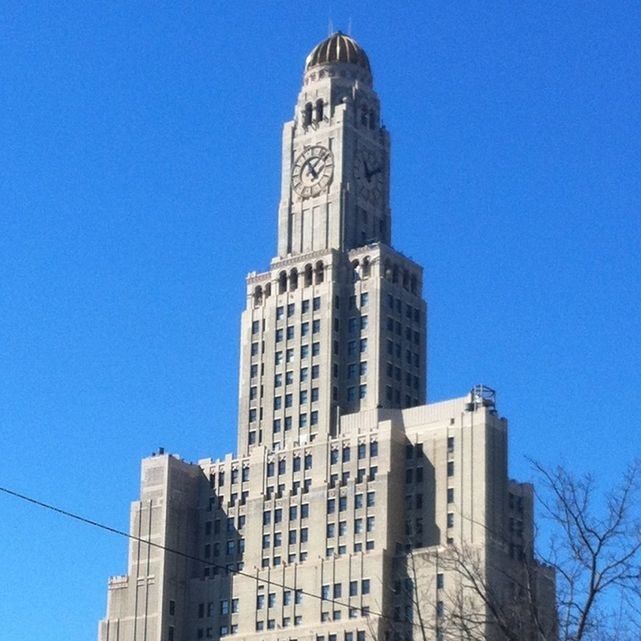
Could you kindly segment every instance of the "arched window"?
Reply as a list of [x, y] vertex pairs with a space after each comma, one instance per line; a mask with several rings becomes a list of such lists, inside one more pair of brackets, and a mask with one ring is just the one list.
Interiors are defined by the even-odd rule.
[[307, 127], [311, 125], [312, 121], [312, 117], [313, 107], [311, 102], [310, 102], [305, 105], [303, 120], [303, 123], [306, 128]]
[[281, 271], [279, 275], [279, 294], [284, 294], [287, 290], [287, 275], [285, 271]]
[[359, 260], [355, 260], [351, 262], [352, 268], [352, 281], [354, 282], [358, 280], [359, 278]]
[[323, 115], [324, 103], [323, 99], [318, 99], [316, 102], [316, 121], [319, 122], [323, 121]]
[[298, 272], [296, 268], [294, 268], [290, 271], [289, 280], [289, 290], [292, 291], [296, 290], [298, 286]]
[[267, 298], [271, 296], [271, 282], [267, 282], [264, 289], [264, 294], [265, 298]]
[[304, 270], [304, 287], [307, 287], [312, 285], [313, 279], [313, 269], [311, 264], [306, 264]]
[[369, 256], [368, 256], [363, 259], [362, 268], [361, 272], [364, 279], [369, 278], [371, 271], [371, 265]]
[[263, 299], [263, 291], [261, 286], [257, 286], [254, 290], [253, 298], [253, 302], [255, 307], [262, 305]]
[[324, 279], [324, 266], [322, 261], [318, 261], [316, 265], [315, 272], [315, 284], [319, 284], [323, 283]]

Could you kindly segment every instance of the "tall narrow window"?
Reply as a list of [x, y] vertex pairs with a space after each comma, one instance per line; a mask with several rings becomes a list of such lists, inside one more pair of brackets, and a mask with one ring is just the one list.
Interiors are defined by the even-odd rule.
[[305, 108], [303, 116], [303, 124], [307, 127], [311, 125], [312, 121], [312, 115], [313, 107], [311, 102], [305, 105]]
[[321, 122], [323, 119], [324, 114], [323, 113], [324, 103], [322, 99], [318, 99], [316, 102], [316, 118], [317, 122]]

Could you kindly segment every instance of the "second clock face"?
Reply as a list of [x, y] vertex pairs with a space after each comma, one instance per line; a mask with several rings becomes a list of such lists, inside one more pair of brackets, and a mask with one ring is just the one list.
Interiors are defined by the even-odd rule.
[[384, 181], [383, 177], [384, 167], [382, 157], [374, 151], [364, 148], [357, 149], [354, 159], [354, 175], [356, 183], [358, 196], [367, 201], [378, 204], [383, 197], [384, 185]]
[[303, 198], [318, 196], [328, 185], [333, 177], [334, 162], [332, 152], [324, 146], [316, 145], [306, 148], [296, 159], [292, 171], [292, 186], [295, 192]]

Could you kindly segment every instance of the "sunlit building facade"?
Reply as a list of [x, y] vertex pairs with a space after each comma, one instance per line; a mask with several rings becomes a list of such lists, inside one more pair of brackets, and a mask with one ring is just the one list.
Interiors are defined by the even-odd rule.
[[[493, 391], [481, 385], [459, 399], [426, 404], [427, 320], [422, 268], [391, 246], [389, 134], [382, 124], [368, 56], [352, 38], [337, 32], [318, 45], [308, 57], [292, 120], [284, 125], [277, 253], [267, 270], [248, 274], [245, 309], [242, 314], [237, 455], [191, 464], [163, 451], [142, 461], [141, 498], [132, 505], [128, 574], [109, 579], [107, 616], [99, 625], [99, 641], [190, 641], [228, 637], [232, 641], [349, 641], [459, 638], [447, 610], [466, 607], [455, 599], [462, 581], [453, 564], [447, 562], [448, 550], [474, 550], [481, 561], [483, 576], [499, 586], [506, 572], [492, 573], [530, 554], [532, 535], [531, 488], [507, 480], [507, 422], [498, 415]], [[493, 627], [479, 622], [484, 638], [494, 638]], [[483, 600], [471, 595], [467, 602], [484, 611]]]

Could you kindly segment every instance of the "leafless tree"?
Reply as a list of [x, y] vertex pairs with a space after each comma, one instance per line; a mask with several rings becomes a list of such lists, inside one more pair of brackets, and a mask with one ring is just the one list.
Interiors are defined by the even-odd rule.
[[641, 462], [637, 461], [629, 466], [617, 487], [600, 497], [592, 475], [575, 476], [562, 467], [550, 470], [537, 463], [533, 464], [542, 481], [537, 496], [547, 522], [551, 527], [551, 535], [548, 547], [541, 550], [540, 555], [556, 571], [559, 635], [560, 641], [587, 641], [607, 639], [639, 638], [640, 611], [641, 555], [641, 505], [640, 500]]
[[[601, 495], [591, 475], [576, 476], [560, 466], [552, 470], [533, 462], [539, 483], [536, 496], [542, 509], [547, 540], [535, 551], [532, 540], [516, 558], [506, 553], [508, 542], [504, 533], [488, 532], [488, 543], [483, 547], [452, 543], [436, 548], [410, 549], [402, 560], [402, 580], [395, 583], [394, 592], [400, 591], [412, 615], [399, 612], [387, 626], [388, 637], [400, 639], [478, 641], [623, 641], [641, 638], [641, 504], [640, 500], [641, 463], [635, 461], [626, 471], [617, 487]], [[434, 584], [440, 571], [456, 578], [445, 589], [437, 590]]]

